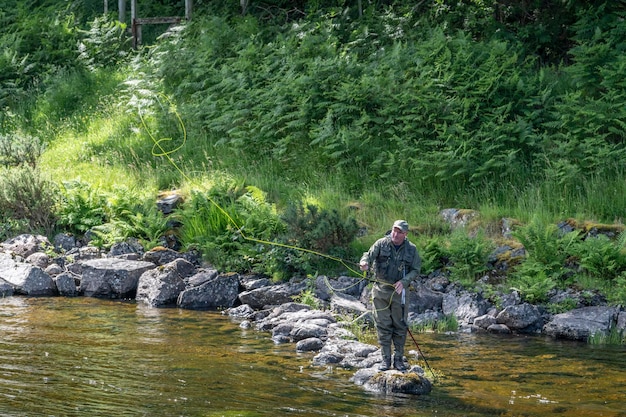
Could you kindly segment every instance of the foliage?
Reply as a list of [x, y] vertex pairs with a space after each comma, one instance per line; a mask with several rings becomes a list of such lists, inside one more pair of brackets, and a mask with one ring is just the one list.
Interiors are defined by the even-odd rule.
[[300, 202], [290, 204], [283, 213], [282, 218], [287, 226], [286, 240], [296, 246], [323, 254], [341, 258], [350, 254], [349, 244], [355, 239], [359, 227], [353, 217], [343, 218], [336, 209], [329, 210], [321, 208], [313, 204], [304, 205]]
[[601, 332], [590, 334], [588, 338], [587, 343], [593, 345], [621, 345], [626, 344], [626, 334], [625, 334], [614, 326], [612, 326], [607, 334]]
[[246, 188], [235, 182], [224, 181], [215, 185], [207, 191], [193, 191], [181, 210], [175, 216], [183, 225], [179, 235], [184, 248], [198, 248], [208, 260], [218, 267], [239, 271], [249, 271], [254, 265], [258, 264], [265, 253], [263, 242], [267, 241], [284, 230], [273, 206], [265, 201], [263, 193], [255, 187]]
[[115, 216], [108, 222], [95, 226], [89, 230], [92, 232], [91, 243], [97, 246], [104, 247], [109, 247], [114, 244], [127, 240], [129, 238], [137, 238], [145, 249], [149, 250], [157, 246], [163, 245], [165, 235], [171, 228], [167, 218], [158, 209], [152, 200], [136, 207], [132, 210], [123, 210]]
[[448, 263], [450, 255], [442, 238], [436, 236], [429, 239], [428, 240], [423, 248], [419, 252], [421, 257], [422, 263], [421, 273], [428, 274], [444, 268]]
[[535, 219], [527, 225], [518, 228], [513, 234], [523, 245], [527, 254], [527, 258], [519, 267], [515, 273], [521, 281], [533, 287], [529, 281], [536, 277], [539, 288], [548, 288], [552, 284], [564, 287], [570, 280], [574, 271], [566, 266], [574, 248], [578, 243], [580, 238], [578, 232], [571, 232], [564, 235], [560, 234], [558, 228], [555, 224], [543, 224], [540, 220]]
[[411, 326], [411, 330], [418, 333], [433, 332], [443, 333], [445, 332], [458, 330], [458, 321], [455, 314], [445, 316], [440, 320], [431, 320], [415, 325], [415, 324]]
[[547, 305], [547, 309], [549, 313], [554, 314], [560, 314], [572, 310], [578, 306], [578, 301], [572, 298], [567, 298], [557, 303], [551, 303]]
[[56, 217], [54, 212], [57, 196], [56, 185], [47, 178], [39, 169], [26, 165], [22, 165], [14, 168], [4, 168], [0, 173], [0, 220], [4, 223], [13, 221], [23, 221], [27, 228], [27, 232], [36, 233], [51, 233], [56, 224]]
[[463, 229], [457, 229], [451, 234], [448, 252], [450, 264], [449, 269], [451, 273], [451, 279], [458, 281], [467, 286], [473, 285], [480, 275], [487, 270], [487, 264], [488, 256], [493, 248], [493, 244], [490, 240], [486, 239], [483, 232], [479, 232], [474, 236], [468, 235], [467, 231]]
[[23, 165], [27, 165], [34, 168], [38, 159], [46, 147], [39, 138], [18, 132], [15, 133], [4, 135], [0, 133], [0, 166], [13, 167]]
[[117, 65], [126, 60], [129, 54], [130, 38], [127, 37], [125, 25], [116, 20], [111, 20], [105, 15], [95, 18], [90, 24], [90, 29], [86, 31], [81, 31], [82, 38], [78, 45], [78, 60], [83, 63], [89, 70], [93, 71], [99, 68]]
[[[312, 253], [291, 248], [295, 245], [350, 259], [355, 236], [342, 211], [345, 201], [358, 201], [357, 221], [368, 232], [357, 244], [373, 238], [389, 217], [417, 218], [426, 225], [442, 207], [475, 207], [526, 220], [537, 214], [550, 223], [572, 216], [621, 221], [626, 202], [624, 121], [624, 2], [568, 0], [501, 2], [439, 0], [415, 3], [366, 2], [362, 15], [353, 4], [331, 0], [289, 2], [281, 0], [253, 1], [244, 17], [236, 5], [199, 1], [192, 21], [170, 29], [152, 45], [131, 54], [121, 26], [99, 15], [101, 1], [67, 2], [13, 2], [0, 16], [6, 30], [0, 35], [0, 130], [4, 143], [17, 137], [20, 143], [42, 137], [60, 165], [71, 160], [61, 176], [71, 182], [79, 172], [108, 180], [108, 189], [87, 185], [62, 190], [63, 203], [55, 207], [60, 226], [80, 234], [104, 223], [103, 243], [136, 233], [152, 245], [164, 226], [157, 213], [143, 206], [144, 197], [135, 191], [127, 193], [138, 201], [124, 201], [111, 184], [126, 183], [129, 176], [155, 182], [163, 189], [191, 185], [194, 175], [220, 176], [223, 172], [236, 178], [234, 185], [193, 194], [181, 215], [185, 247], [200, 247], [208, 259], [229, 269], [262, 271], [279, 279], [328, 267]], [[530, 298], [545, 299], [548, 289], [567, 286], [582, 276], [618, 286], [609, 295], [623, 300], [623, 262], [619, 243], [614, 247], [603, 239], [592, 241], [532, 223], [519, 233], [529, 257], [518, 269], [513, 284]], [[470, 282], [482, 273], [483, 239], [444, 235], [443, 229], [423, 244], [424, 272], [446, 268], [459, 279]], [[183, 147], [159, 159], [149, 135], [175, 142], [182, 138], [180, 125], [172, 122], [172, 114], [180, 115], [190, 138]], [[306, 205], [286, 206], [306, 194], [318, 198], [322, 188], [334, 194], [333, 205], [314, 205], [314, 215]], [[180, 4], [153, 1], [145, 6], [146, 15], [179, 15]], [[2, 210], [2, 227], [12, 230], [25, 222]], [[17, 149], [12, 142], [2, 163], [16, 165], [6, 156]], [[124, 92], [115, 92], [120, 76], [125, 76]], [[150, 133], [137, 115], [145, 116]]]
[[626, 233], [622, 232], [618, 238], [614, 241], [610, 240], [606, 235], [599, 235], [596, 237], [588, 237], [572, 248], [572, 255], [577, 258], [581, 273], [600, 280], [612, 280], [624, 272], [626, 272]]
[[547, 301], [549, 292], [557, 286], [557, 283], [553, 277], [548, 275], [543, 265], [537, 263], [531, 260], [524, 261], [524, 268], [513, 276], [510, 281], [511, 289], [518, 291], [526, 302], [533, 303], [543, 303]]
[[107, 201], [100, 191], [92, 188], [88, 183], [78, 180], [64, 182], [61, 191], [61, 201], [57, 208], [58, 222], [59, 226], [64, 228], [69, 232], [82, 235], [93, 227], [105, 223], [107, 219], [105, 207]]

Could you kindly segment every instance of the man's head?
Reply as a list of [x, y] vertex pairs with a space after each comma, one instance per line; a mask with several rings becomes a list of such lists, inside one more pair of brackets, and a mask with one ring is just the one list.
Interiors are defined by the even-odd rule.
[[391, 238], [392, 242], [396, 245], [400, 245], [405, 240], [409, 230], [409, 224], [404, 220], [396, 220], [393, 225], [391, 233]]

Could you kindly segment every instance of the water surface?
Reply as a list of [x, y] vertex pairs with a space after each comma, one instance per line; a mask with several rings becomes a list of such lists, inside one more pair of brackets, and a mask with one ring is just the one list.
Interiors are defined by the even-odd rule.
[[8, 297], [0, 300], [0, 416], [387, 416], [626, 416], [626, 354], [624, 346], [590, 346], [579, 343], [554, 341], [543, 337], [514, 336], [418, 334], [416, 338], [431, 367], [440, 375], [431, 394], [424, 396], [382, 396], [366, 392], [348, 380], [354, 372], [330, 367], [311, 367], [312, 354], [297, 354], [293, 344], [274, 345], [268, 333], [240, 328], [236, 322], [216, 312], [149, 308], [134, 303], [88, 298], [40, 298]]

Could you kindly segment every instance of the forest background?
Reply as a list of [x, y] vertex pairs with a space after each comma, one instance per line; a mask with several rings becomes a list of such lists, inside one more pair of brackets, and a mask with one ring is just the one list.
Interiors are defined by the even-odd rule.
[[[0, 15], [0, 236], [3, 240], [21, 233], [72, 233], [102, 247], [134, 237], [148, 249], [162, 244], [200, 252], [206, 260], [222, 270], [265, 273], [280, 281], [296, 275], [353, 274], [361, 253], [399, 218], [407, 219], [423, 260], [422, 273], [442, 272], [459, 283], [489, 296], [499, 289], [517, 288], [528, 302], [546, 303], [552, 290], [570, 288], [604, 296], [610, 304], [626, 304], [626, 234], [622, 233], [626, 199], [626, 5], [624, 1], [543, 0], [295, 1], [273, 0], [244, 2], [195, 0], [191, 20], [178, 26], [144, 25], [142, 46], [132, 50], [128, 22], [117, 22], [117, 3], [103, 15], [103, 1], [4, 0]], [[184, 16], [184, 1], [138, 1], [140, 17]], [[479, 213], [467, 227], [453, 230], [439, 213], [447, 207]], [[157, 210], [155, 198], [177, 193], [185, 200], [169, 217]], [[509, 266], [506, 270], [493, 270], [494, 248], [509, 248], [497, 256]], [[514, 226], [510, 237], [500, 233], [503, 219]], [[567, 302], [549, 307], [555, 312], [570, 307]], [[511, 256], [521, 245], [527, 250], [523, 257]], [[603, 230], [592, 239], [588, 231]]]

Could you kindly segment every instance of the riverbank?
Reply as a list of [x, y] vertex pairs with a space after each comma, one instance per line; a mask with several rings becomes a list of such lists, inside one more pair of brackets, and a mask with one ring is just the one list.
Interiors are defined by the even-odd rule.
[[[369, 285], [362, 277], [331, 277], [319, 276], [313, 281], [295, 278], [286, 283], [275, 283], [263, 276], [220, 272], [201, 262], [197, 253], [178, 253], [172, 249], [158, 248], [145, 252], [136, 242], [130, 241], [114, 245], [108, 253], [92, 246], [80, 246], [72, 236], [58, 235], [51, 244], [44, 236], [21, 235], [0, 245], [0, 292], [1, 296], [80, 296], [110, 299], [130, 299], [153, 308], [170, 307], [199, 310], [218, 310], [242, 320], [242, 326], [254, 326], [257, 330], [271, 332], [274, 343], [293, 343], [299, 352], [318, 352], [313, 362], [320, 366], [329, 364], [363, 371], [355, 376], [355, 382], [379, 391], [394, 390], [387, 380], [374, 384], [371, 380], [378, 374], [373, 368], [381, 361], [378, 347], [359, 342], [347, 324], [357, 322], [366, 326], [372, 323]], [[626, 330], [626, 312], [620, 307], [601, 305], [585, 305], [560, 314], [552, 314], [543, 307], [523, 302], [516, 291], [497, 295], [498, 304], [492, 303], [479, 292], [471, 292], [439, 275], [421, 276], [412, 282], [407, 296], [408, 320], [411, 327], [452, 316], [458, 321], [458, 332], [482, 332], [496, 334], [532, 334], [581, 341], [618, 334], [623, 335]], [[417, 377], [413, 385], [400, 384], [411, 393], [424, 393], [431, 390], [423, 378], [424, 370], [418, 367], [408, 373]], [[313, 298], [317, 308], [293, 300], [301, 300], [304, 292]]]

